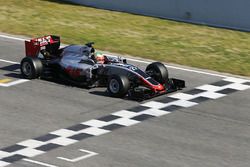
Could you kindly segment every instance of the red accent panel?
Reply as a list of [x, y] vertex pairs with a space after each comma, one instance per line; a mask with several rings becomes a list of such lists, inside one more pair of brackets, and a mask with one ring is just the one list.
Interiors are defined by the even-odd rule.
[[33, 57], [37, 57], [39, 53], [41, 47], [48, 45], [50, 45], [55, 44], [59, 49], [60, 43], [60, 37], [51, 35], [46, 36], [37, 38], [34, 38], [29, 41], [25, 41], [25, 44], [26, 56]]
[[71, 76], [72, 78], [76, 78], [80, 76], [81, 74], [81, 69], [76, 69], [71, 67], [67, 67], [65, 70], [67, 74]]
[[25, 46], [26, 56], [33, 57], [37, 57], [40, 50], [40, 46], [38, 42], [34, 43], [36, 42], [26, 41], [25, 42]]
[[141, 79], [145, 86], [151, 89], [152, 91], [157, 92], [164, 91], [165, 89], [165, 88], [162, 84], [154, 85], [152, 84], [147, 80], [142, 77], [141, 78]]

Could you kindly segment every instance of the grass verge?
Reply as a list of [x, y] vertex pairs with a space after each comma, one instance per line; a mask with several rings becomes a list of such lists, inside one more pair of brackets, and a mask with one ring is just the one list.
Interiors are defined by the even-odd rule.
[[11, 0], [0, 0], [0, 32], [19, 34], [35, 37], [47, 34], [56, 34], [61, 36], [63, 42], [69, 44], [73, 43], [82, 44], [89, 41], [95, 41], [96, 47], [101, 50], [106, 50], [123, 54], [127, 54], [145, 58], [195, 67], [248, 76], [250, 76], [250, 33], [214, 28], [183, 23], [148, 17], [97, 9], [64, 3], [59, 3], [54, 0], [27, 0], [23, 1]]

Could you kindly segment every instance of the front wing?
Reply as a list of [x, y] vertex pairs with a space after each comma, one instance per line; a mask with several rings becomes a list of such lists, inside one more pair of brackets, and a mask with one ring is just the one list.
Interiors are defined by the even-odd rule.
[[142, 87], [139, 87], [129, 91], [128, 96], [129, 99], [139, 101], [147, 100], [155, 97], [163, 95], [177, 91], [182, 89], [186, 87], [185, 82], [186, 81], [178, 79], [172, 78], [168, 80], [168, 82], [164, 84], [164, 85], [166, 89], [162, 91], [157, 92], [153, 92], [152, 90]]

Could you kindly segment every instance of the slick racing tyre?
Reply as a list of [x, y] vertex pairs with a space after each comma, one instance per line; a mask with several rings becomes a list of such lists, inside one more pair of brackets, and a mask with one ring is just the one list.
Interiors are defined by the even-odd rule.
[[150, 75], [153, 79], [162, 84], [166, 83], [168, 80], [168, 71], [166, 67], [166, 66], [159, 62], [154, 62], [150, 64], [149, 64], [146, 69], [146, 73]]
[[119, 97], [119, 98], [123, 97], [127, 94], [130, 87], [130, 83], [128, 78], [125, 76], [113, 75], [109, 78], [108, 83], [108, 87], [107, 85], [108, 92], [109, 92], [111, 96], [115, 97]]
[[41, 60], [36, 58], [26, 57], [22, 59], [21, 64], [21, 74], [22, 74], [24, 78], [29, 79], [34, 79], [40, 77], [41, 73], [42, 73], [43, 67]]

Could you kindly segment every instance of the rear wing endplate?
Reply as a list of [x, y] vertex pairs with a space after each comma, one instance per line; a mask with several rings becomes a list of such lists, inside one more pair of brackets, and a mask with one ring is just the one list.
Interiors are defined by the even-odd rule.
[[46, 50], [50, 51], [51, 50], [58, 50], [60, 46], [60, 38], [59, 36], [49, 35], [47, 36], [36, 38], [34, 38], [30, 40], [26, 40], [25, 42], [25, 46], [26, 56], [33, 57], [37, 57], [41, 49], [41, 47], [44, 47], [45, 45]]

